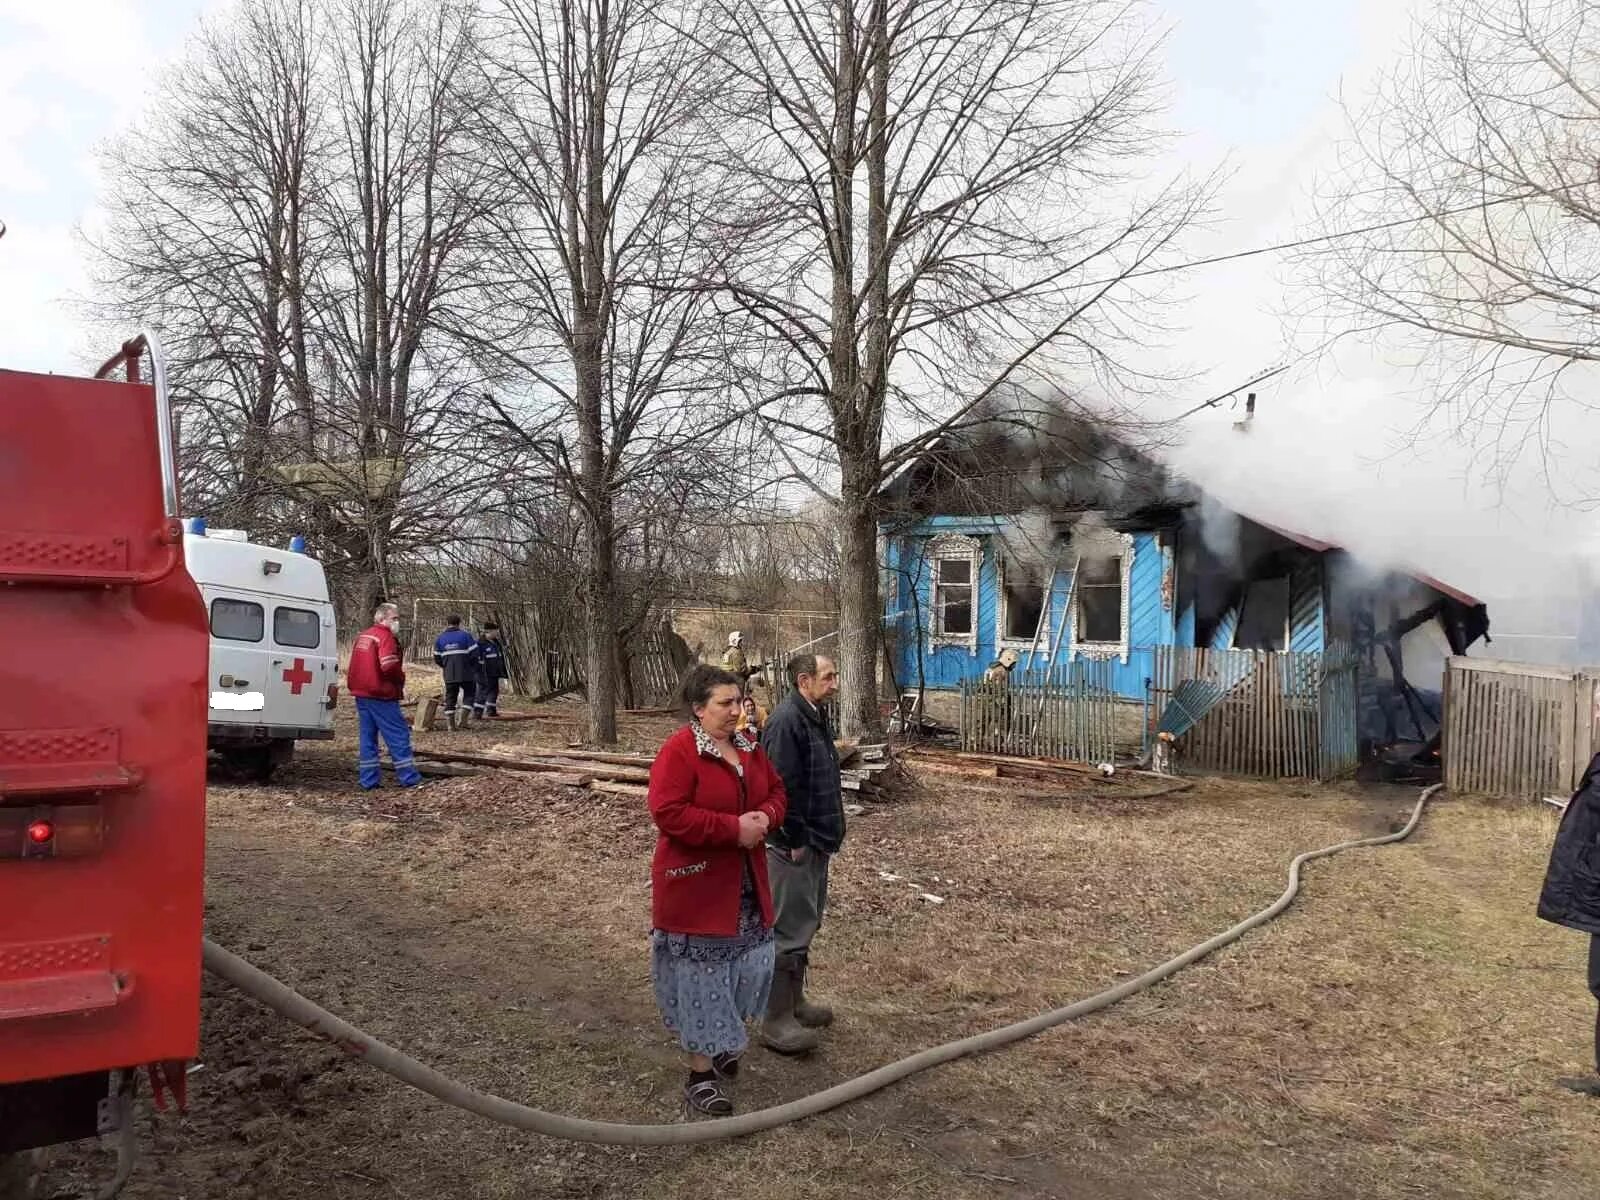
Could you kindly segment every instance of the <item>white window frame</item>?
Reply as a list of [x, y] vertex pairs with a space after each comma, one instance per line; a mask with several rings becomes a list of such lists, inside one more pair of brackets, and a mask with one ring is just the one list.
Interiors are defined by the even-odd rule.
[[[1134, 552], [1134, 535], [1109, 532], [1074, 534], [1072, 546], [1078, 557], [1072, 584], [1072, 597], [1070, 657], [1101, 658], [1118, 657], [1123, 664], [1129, 661], [1131, 606], [1130, 586]], [[1087, 642], [1079, 640], [1078, 634], [1082, 626], [1081, 596], [1079, 587], [1083, 559], [1120, 555], [1121, 565], [1121, 618], [1120, 639], [1116, 642]]]
[[[930, 566], [929, 606], [931, 611], [928, 625], [930, 646], [950, 645], [965, 646], [972, 655], [976, 653], [979, 618], [980, 583], [983, 554], [982, 543], [976, 538], [961, 534], [947, 533], [936, 536], [929, 541], [926, 556]], [[969, 632], [948, 634], [943, 630], [943, 613], [940, 601], [940, 563], [946, 560], [964, 560], [970, 563], [971, 618]]]
[[996, 553], [996, 607], [995, 642], [997, 649], [1010, 648], [1026, 651], [1029, 647], [1037, 645], [1037, 652], [1048, 655], [1050, 642], [1053, 635], [1051, 625], [1054, 596], [1054, 578], [1047, 579], [1043, 586], [1042, 626], [1036, 644], [1033, 634], [1020, 638], [1006, 636], [1007, 601], [1005, 591], [1007, 561], [1003, 554]]

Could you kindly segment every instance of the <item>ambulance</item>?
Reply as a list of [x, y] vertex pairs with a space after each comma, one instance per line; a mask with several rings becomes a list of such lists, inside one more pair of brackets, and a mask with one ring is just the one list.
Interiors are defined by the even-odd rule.
[[237, 768], [263, 782], [292, 757], [295, 741], [331, 739], [338, 691], [335, 617], [322, 564], [305, 553], [303, 540], [295, 537], [286, 550], [251, 542], [244, 531], [207, 528], [204, 518], [191, 518], [185, 523], [184, 548], [186, 563], [205, 603], [209, 624], [208, 747]]

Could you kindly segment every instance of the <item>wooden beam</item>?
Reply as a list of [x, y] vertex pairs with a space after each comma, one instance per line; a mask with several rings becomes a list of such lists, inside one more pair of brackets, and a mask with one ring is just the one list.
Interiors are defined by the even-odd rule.
[[644, 797], [648, 795], [648, 788], [643, 786], [631, 784], [605, 781], [595, 781], [590, 786], [593, 791], [632, 797]]
[[643, 755], [583, 750], [574, 748], [552, 748], [532, 747], [532, 751], [542, 757], [550, 757], [608, 764], [648, 770], [654, 761], [652, 757]]

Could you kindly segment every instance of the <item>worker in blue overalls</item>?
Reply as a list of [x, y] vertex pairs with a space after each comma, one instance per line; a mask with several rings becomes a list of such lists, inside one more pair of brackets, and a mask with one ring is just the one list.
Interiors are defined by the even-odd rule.
[[472, 714], [479, 719], [497, 716], [498, 696], [501, 682], [508, 674], [499, 625], [493, 621], [486, 621], [476, 647], [476, 687]]
[[442, 715], [448, 728], [461, 729], [472, 710], [476, 678], [477, 638], [461, 628], [461, 617], [455, 613], [447, 616], [446, 629], [435, 639], [434, 662], [443, 670], [444, 700]]

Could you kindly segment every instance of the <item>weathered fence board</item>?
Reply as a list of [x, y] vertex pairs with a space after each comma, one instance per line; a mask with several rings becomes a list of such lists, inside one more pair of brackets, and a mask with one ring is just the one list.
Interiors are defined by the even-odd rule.
[[1446, 786], [1452, 791], [1473, 792], [1513, 799], [1533, 799], [1572, 792], [1600, 744], [1597, 728], [1597, 690], [1600, 674], [1591, 669], [1575, 671], [1538, 665], [1452, 657], [1445, 668], [1443, 754]]
[[1084, 660], [995, 685], [978, 680], [963, 680], [960, 690], [960, 747], [965, 751], [1070, 759], [1087, 762], [1111, 762], [1115, 754], [1115, 718], [1118, 707], [1110, 662]]
[[1176, 744], [1181, 763], [1202, 770], [1269, 778], [1333, 778], [1355, 769], [1357, 757], [1357, 662], [1342, 646], [1321, 654], [1185, 647], [1156, 647], [1151, 693], [1158, 722], [1175, 696], [1205, 696], [1205, 703], [1187, 714]]

